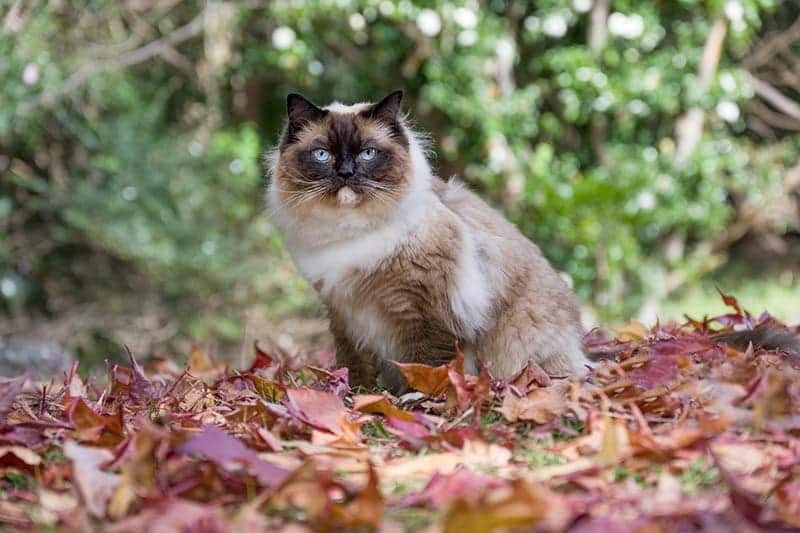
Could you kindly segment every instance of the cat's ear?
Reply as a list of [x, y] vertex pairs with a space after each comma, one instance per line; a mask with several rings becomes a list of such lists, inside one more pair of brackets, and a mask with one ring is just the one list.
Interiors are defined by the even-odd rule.
[[321, 119], [327, 114], [327, 111], [321, 109], [309, 100], [299, 94], [294, 93], [287, 95], [287, 110], [290, 130], [296, 130], [309, 123], [312, 123]]
[[361, 113], [368, 117], [389, 124], [393, 124], [397, 122], [398, 114], [400, 109], [400, 105], [403, 97], [403, 90], [396, 90], [385, 97], [379, 102], [371, 106]]

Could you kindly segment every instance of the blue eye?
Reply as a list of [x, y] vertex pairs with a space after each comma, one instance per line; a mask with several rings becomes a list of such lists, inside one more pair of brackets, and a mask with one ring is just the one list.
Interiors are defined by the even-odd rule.
[[374, 148], [366, 148], [360, 152], [359, 157], [363, 160], [368, 161], [374, 159], [374, 158], [377, 154], [377, 150]]
[[327, 162], [330, 158], [330, 152], [324, 149], [316, 149], [312, 151], [313, 158], [320, 162]]

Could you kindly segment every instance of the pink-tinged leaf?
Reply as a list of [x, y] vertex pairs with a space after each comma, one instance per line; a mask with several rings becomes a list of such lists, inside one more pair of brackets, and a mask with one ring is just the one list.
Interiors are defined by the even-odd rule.
[[800, 481], [788, 481], [781, 484], [775, 492], [776, 500], [778, 504], [778, 508], [781, 515], [787, 523], [794, 527], [800, 528]]
[[210, 533], [232, 531], [227, 525], [221, 508], [216, 506], [177, 499], [167, 499], [155, 502], [139, 514], [105, 528], [108, 533], [141, 533], [146, 531], [154, 533], [181, 532], [196, 531]]
[[132, 352], [125, 347], [131, 364], [131, 367], [116, 365], [111, 366], [109, 370], [109, 380], [111, 384], [111, 396], [130, 402], [138, 404], [146, 403], [157, 396], [157, 387], [146, 377], [142, 368], [136, 360]]
[[65, 378], [64, 387], [67, 392], [67, 397], [80, 397], [85, 395], [85, 386], [77, 372], [79, 361], [73, 361], [68, 372], [66, 373]]
[[533, 388], [540, 387], [546, 387], [551, 385], [551, 380], [548, 374], [536, 363], [531, 362], [516, 374], [507, 379], [506, 382], [509, 386], [513, 386], [522, 395]]
[[633, 520], [620, 520], [602, 516], [600, 517], [587, 517], [577, 522], [570, 530], [573, 533], [633, 533], [637, 531], [647, 531], [646, 527], [650, 525], [654, 531], [662, 530], [652, 524], [647, 524], [643, 519]]
[[132, 352], [125, 346], [126, 350], [129, 356], [132, 371], [130, 385], [130, 395], [132, 399], [144, 402], [156, 397], [156, 391], [152, 382], [146, 377], [142, 368], [136, 360]]
[[448, 368], [448, 377], [452, 385], [452, 389], [455, 393], [455, 400], [459, 411], [464, 411], [470, 404], [472, 399], [472, 395], [463, 373], [460, 373], [452, 368]]
[[428, 439], [432, 436], [430, 431], [421, 423], [414, 421], [409, 421], [397, 418], [389, 417], [386, 420], [386, 429], [403, 440], [415, 449], [423, 448], [426, 444]]
[[328, 370], [311, 365], [306, 365], [307, 368], [320, 378], [325, 385], [323, 389], [343, 399], [350, 391], [349, 380], [349, 372], [348, 368], [344, 367]]
[[645, 390], [649, 390], [672, 382], [679, 376], [679, 371], [676, 362], [676, 357], [665, 355], [660, 357], [654, 357], [647, 362], [641, 367], [633, 370], [628, 374], [634, 382], [640, 387]]
[[306, 388], [286, 390], [290, 405], [290, 409], [294, 409], [296, 415], [304, 422], [314, 427], [337, 435], [343, 432], [342, 423], [347, 420], [347, 412], [341, 398], [332, 393]]
[[725, 314], [723, 315], [716, 316], [709, 320], [719, 323], [726, 327], [731, 327], [749, 323], [746, 318], [736, 314]]
[[423, 505], [438, 509], [446, 506], [457, 499], [462, 498], [474, 504], [485, 493], [496, 488], [508, 484], [506, 480], [476, 473], [465, 468], [460, 468], [454, 472], [447, 474], [436, 473], [421, 491], [404, 499], [403, 504], [407, 506]]
[[207, 426], [198, 434], [179, 446], [178, 451], [182, 453], [201, 455], [214, 462], [222, 465], [228, 462], [246, 461], [254, 452], [248, 448], [239, 440], [216, 426]]
[[337, 396], [343, 398], [350, 392], [349, 379], [349, 370], [345, 367], [338, 368], [330, 372], [330, 377], [328, 385], [328, 390]]
[[73, 473], [73, 479], [89, 512], [94, 516], [100, 518], [105, 516], [108, 502], [119, 483], [120, 475], [110, 473], [102, 471], [101, 466], [114, 458], [113, 454], [105, 449], [79, 445], [73, 441], [67, 441], [63, 447], [64, 455], [72, 461]]
[[38, 428], [25, 426], [20, 424], [0, 428], [0, 443], [25, 446], [31, 448], [39, 445], [46, 439], [42, 431]]
[[265, 486], [277, 486], [287, 479], [290, 472], [284, 469], [261, 460], [255, 451], [245, 446], [242, 442], [231, 435], [215, 426], [207, 426], [201, 433], [182, 444], [177, 450], [181, 453], [204, 456], [222, 468], [228, 468], [233, 464], [242, 465]]
[[647, 390], [669, 384], [677, 378], [682, 366], [693, 364], [695, 360], [702, 362], [712, 361], [722, 357], [723, 353], [721, 349], [708, 338], [681, 337], [656, 341], [647, 348], [650, 358], [644, 365], [629, 372], [629, 377], [642, 389]]
[[0, 417], [5, 417], [10, 411], [15, 400], [22, 390], [27, 378], [25, 374], [11, 379], [0, 378]]

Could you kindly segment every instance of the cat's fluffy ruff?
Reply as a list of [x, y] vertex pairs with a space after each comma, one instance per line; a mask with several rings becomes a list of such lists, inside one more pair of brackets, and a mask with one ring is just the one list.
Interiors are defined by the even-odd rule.
[[[372, 202], [345, 207], [323, 202], [301, 207], [287, 200], [283, 183], [292, 163], [285, 145], [272, 159], [268, 200], [276, 223], [283, 233], [286, 247], [304, 276], [318, 290], [329, 309], [339, 364], [349, 366], [352, 383], [370, 386], [378, 381], [397, 391], [405, 384], [391, 361], [440, 364], [452, 358], [457, 342], [468, 356], [467, 369], [476, 370], [478, 360], [491, 364], [490, 371], [497, 378], [509, 377], [532, 359], [552, 375], [582, 375], [588, 365], [580, 344], [581, 331], [577, 302], [568, 287], [542, 256], [538, 248], [505, 219], [455, 179], [446, 183], [432, 174], [422, 143], [399, 116], [395, 119], [407, 142], [407, 160], [398, 159], [404, 177], [394, 201]], [[336, 104], [326, 107], [328, 120], [344, 120], [364, 113], [370, 104], [347, 106]], [[299, 150], [309, 140], [301, 135], [324, 135], [324, 124], [306, 127], [298, 135]], [[374, 125], [379, 136], [385, 133], [379, 125]]]

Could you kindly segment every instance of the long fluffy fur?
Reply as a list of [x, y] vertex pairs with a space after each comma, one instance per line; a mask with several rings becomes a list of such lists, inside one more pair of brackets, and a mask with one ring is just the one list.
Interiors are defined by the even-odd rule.
[[[320, 207], [299, 211], [281, 196], [281, 179], [292, 170], [285, 167], [280, 151], [273, 151], [267, 158], [271, 178], [267, 196], [273, 218], [283, 233], [285, 244], [302, 274], [316, 288], [329, 308], [339, 363], [349, 366], [355, 384], [374, 385], [376, 380], [395, 390], [402, 390], [403, 382], [391, 361], [409, 361], [438, 364], [452, 357], [457, 342], [468, 356], [467, 368], [475, 371], [480, 363], [490, 363], [492, 373], [499, 377], [509, 376], [533, 360], [554, 375], [580, 375], [587, 369], [580, 343], [582, 331], [575, 297], [534, 245], [506, 220], [455, 179], [445, 183], [433, 174], [426, 155], [426, 141], [399, 117], [401, 127], [408, 140], [408, 164], [401, 197], [353, 209]], [[333, 114], [356, 114], [369, 104], [346, 106], [337, 103], [325, 108]]]

